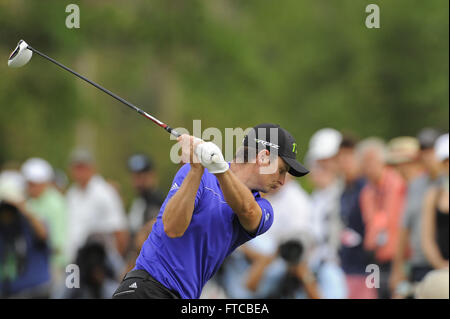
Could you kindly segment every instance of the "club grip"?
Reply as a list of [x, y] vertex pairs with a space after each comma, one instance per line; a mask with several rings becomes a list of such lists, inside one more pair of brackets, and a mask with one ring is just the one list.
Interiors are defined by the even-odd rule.
[[169, 126], [167, 125], [165, 128], [165, 130], [174, 136], [178, 138], [178, 137], [182, 135], [175, 130]]

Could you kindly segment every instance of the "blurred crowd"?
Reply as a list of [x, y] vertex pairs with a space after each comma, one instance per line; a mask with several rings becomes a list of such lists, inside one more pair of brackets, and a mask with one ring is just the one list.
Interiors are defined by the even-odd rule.
[[[416, 137], [408, 136], [397, 137], [387, 142], [375, 137], [359, 140], [354, 136], [328, 127], [316, 132], [310, 139], [305, 161], [310, 171], [306, 178], [312, 186], [312, 192], [305, 191], [298, 182], [288, 176], [280, 189], [265, 196], [274, 207], [275, 219], [269, 231], [240, 247], [227, 258], [219, 271], [205, 287], [201, 298], [448, 298], [449, 200], [449, 135], [430, 128], [423, 129]], [[4, 165], [0, 173], [0, 298], [110, 298], [124, 275], [133, 268], [141, 247], [148, 236], [167, 192], [158, 190], [157, 171], [148, 155], [139, 153], [129, 157], [127, 164], [135, 194], [132, 204], [126, 207], [120, 193], [121, 186], [99, 174], [93, 154], [84, 149], [76, 149], [69, 155], [68, 176], [61, 170], [55, 169], [43, 158], [31, 158], [22, 163]], [[79, 271], [68, 270], [71, 264], [77, 265]]]
[[312, 186], [312, 192], [308, 193], [293, 179], [287, 178], [284, 185], [277, 191], [266, 196], [274, 208], [275, 217], [272, 227], [264, 234], [243, 245], [228, 257], [217, 275], [204, 289], [203, 298], [330, 298], [334, 299], [449, 298], [449, 270], [448, 266], [449, 232], [449, 136], [431, 128], [422, 129], [416, 137], [403, 136], [387, 141], [374, 137], [360, 140], [353, 135], [330, 128], [325, 128], [316, 132], [310, 139], [305, 161], [310, 171], [307, 177]]
[[[43, 158], [30, 158], [20, 165], [10, 164], [0, 172], [0, 298], [111, 298], [123, 275], [134, 267], [135, 260], [152, 227], [154, 221], [164, 200], [164, 195], [157, 190], [155, 170], [151, 159], [144, 154], [135, 154], [130, 157], [127, 164], [130, 174], [130, 180], [135, 192], [135, 197], [127, 213], [117, 182], [107, 179], [98, 173], [95, 159], [87, 149], [75, 149], [69, 158], [68, 178], [62, 170], [56, 170]], [[75, 269], [68, 265], [77, 265]], [[73, 182], [69, 185], [69, 177]]]

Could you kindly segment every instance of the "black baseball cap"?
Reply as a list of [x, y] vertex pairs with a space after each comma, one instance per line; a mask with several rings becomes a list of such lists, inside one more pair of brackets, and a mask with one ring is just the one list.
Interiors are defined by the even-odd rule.
[[140, 154], [134, 154], [128, 158], [128, 167], [131, 172], [137, 173], [151, 171], [153, 168], [153, 164], [151, 160], [147, 155], [138, 153]]
[[300, 177], [309, 173], [309, 170], [304, 167], [301, 163], [297, 161], [296, 157], [298, 149], [296, 141], [288, 131], [276, 124], [264, 123], [256, 126], [244, 137], [243, 145], [249, 147], [254, 147], [258, 149], [262, 149], [265, 148], [270, 151], [277, 150], [278, 154], [290, 167], [289, 172], [292, 176]]
[[421, 150], [427, 149], [431, 149], [434, 148], [434, 144], [437, 139], [440, 135], [441, 133], [437, 130], [433, 128], [424, 128], [418, 133], [417, 138], [419, 141]]

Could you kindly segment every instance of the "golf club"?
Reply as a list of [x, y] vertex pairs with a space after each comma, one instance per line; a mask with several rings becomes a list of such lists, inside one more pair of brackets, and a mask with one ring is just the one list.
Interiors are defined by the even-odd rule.
[[24, 40], [20, 40], [17, 46], [10, 56], [8, 60], [8, 66], [15, 68], [20, 67], [28, 63], [32, 56], [33, 52], [37, 54], [76, 76], [92, 85], [126, 105], [148, 119], [152, 120], [154, 123], [163, 128], [168, 132], [178, 138], [181, 134], [176, 131], [166, 124], [160, 121], [139, 108], [96, 83], [83, 76], [67, 67], [55, 60], [42, 53], [28, 45]]

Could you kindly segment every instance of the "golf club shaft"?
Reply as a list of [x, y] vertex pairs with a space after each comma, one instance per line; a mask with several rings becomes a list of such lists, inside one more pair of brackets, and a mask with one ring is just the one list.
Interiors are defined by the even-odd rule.
[[152, 120], [154, 123], [163, 128], [168, 132], [178, 138], [181, 134], [176, 131], [166, 124], [160, 121], [154, 117], [129, 102], [103, 87], [92, 81], [80, 74], [74, 71], [55, 60], [42, 53], [28, 45], [28, 49], [48, 60], [85, 81], [92, 85], [126, 105], [148, 119]]

